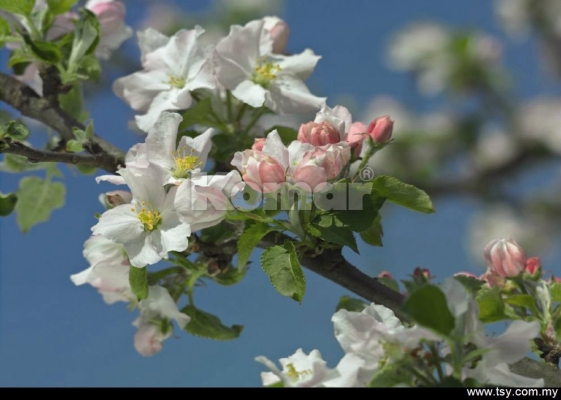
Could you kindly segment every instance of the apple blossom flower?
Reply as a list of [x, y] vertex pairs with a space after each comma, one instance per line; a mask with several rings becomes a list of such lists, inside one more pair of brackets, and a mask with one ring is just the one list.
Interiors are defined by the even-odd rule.
[[485, 334], [485, 329], [479, 318], [479, 307], [474, 299], [460, 283], [453, 279], [447, 279], [444, 284], [443, 289], [450, 310], [455, 319], [455, 326], [451, 337], [463, 337], [484, 351], [475, 367], [464, 367], [462, 371], [463, 379], [471, 377], [485, 384], [512, 386], [541, 387], [544, 383], [543, 379], [531, 379], [512, 373], [508, 365], [516, 362], [523, 358], [530, 350], [530, 341], [537, 336], [540, 330], [540, 325], [538, 321], [527, 322], [523, 321], [513, 321], [503, 334], [497, 337], [490, 337]]
[[309, 143], [315, 146], [324, 146], [322, 145], [337, 143], [341, 141], [339, 132], [335, 126], [328, 122], [322, 122], [318, 123], [314, 122], [310, 122], [301, 125], [298, 134], [298, 141], [305, 143]]
[[260, 107], [264, 106], [279, 114], [291, 114], [318, 110], [326, 98], [319, 98], [310, 93], [303, 81], [311, 74], [320, 57], [308, 49], [299, 54], [290, 56], [277, 55], [272, 53], [272, 41], [266, 52], [261, 43], [261, 38], [265, 20], [254, 20], [243, 26], [233, 25], [228, 36], [220, 41], [216, 46], [217, 76], [218, 81], [238, 99], [254, 107]]
[[214, 133], [212, 128], [207, 129], [204, 133], [193, 138], [187, 136], [183, 136], [176, 147], [177, 132], [180, 123], [183, 119], [179, 114], [170, 112], [162, 112], [146, 137], [146, 158], [148, 162], [157, 166], [155, 179], [160, 181], [162, 185], [171, 184], [180, 184], [184, 179], [188, 178], [197, 173], [205, 166], [207, 158], [212, 146], [211, 138]]
[[96, 15], [100, 24], [100, 40], [95, 51], [96, 56], [103, 59], [109, 59], [111, 52], [119, 48], [121, 44], [132, 36], [133, 32], [132, 28], [126, 25], [124, 22], [126, 11], [125, 5], [121, 1], [107, 0], [89, 0], [84, 7], [88, 9]]
[[488, 243], [484, 250], [484, 254], [489, 270], [494, 274], [504, 277], [510, 278], [518, 276], [524, 271], [527, 258], [522, 248], [512, 239], [495, 239]]
[[146, 132], [151, 129], [162, 111], [187, 109], [192, 105], [193, 99], [190, 92], [199, 89], [214, 89], [215, 85], [212, 62], [204, 48], [198, 43], [198, 38], [204, 31], [199, 25], [195, 29], [179, 31], [163, 43], [162, 34], [152, 29], [148, 29], [138, 35], [139, 45], [143, 51], [143, 63], [144, 70], [118, 79], [114, 82], [113, 87], [115, 94], [126, 102], [136, 111], [144, 112], [146, 114], [134, 117], [138, 128]]
[[96, 235], [90, 237], [84, 244], [84, 256], [90, 264], [90, 267], [76, 274], [71, 275], [70, 278], [75, 285], [82, 285], [87, 283], [96, 288], [103, 297], [103, 299], [108, 305], [120, 301], [128, 302], [136, 300], [129, 283], [129, 274], [130, 264], [123, 246], [108, 239], [100, 235]]
[[139, 303], [140, 315], [132, 324], [138, 328], [134, 338], [134, 345], [136, 350], [143, 356], [151, 356], [162, 350], [162, 341], [168, 338], [172, 332], [171, 320], [175, 320], [182, 330], [190, 322], [191, 318], [178, 310], [177, 305], [167, 290], [161, 286], [150, 286], [148, 297]]
[[263, 364], [269, 368], [272, 372], [262, 372], [261, 376], [264, 386], [269, 386], [282, 381], [284, 387], [319, 387], [323, 386], [324, 381], [337, 377], [336, 372], [326, 367], [326, 363], [322, 358], [321, 353], [317, 350], [312, 350], [308, 356], [302, 349], [298, 349], [294, 355], [279, 360], [282, 367], [282, 371], [272, 362], [265, 357], [259, 355], [255, 360]]
[[174, 206], [174, 199], [178, 187], [171, 188], [167, 193], [161, 184], [149, 178], [149, 173], [145, 176], [139, 177], [126, 168], [118, 171], [131, 189], [132, 195], [131, 203], [117, 206], [104, 212], [96, 225], [91, 229], [94, 235], [100, 234], [117, 243], [123, 244], [133, 266], [140, 267], [155, 263], [166, 257], [169, 251], [182, 251], [186, 249], [188, 244], [188, 236], [192, 233], [189, 225], [180, 220]]

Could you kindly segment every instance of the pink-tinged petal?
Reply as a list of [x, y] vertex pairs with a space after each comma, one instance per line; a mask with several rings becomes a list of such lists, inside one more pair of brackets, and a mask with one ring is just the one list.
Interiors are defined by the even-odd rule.
[[149, 294], [147, 298], [141, 301], [139, 305], [141, 312], [141, 317], [142, 317], [148, 320], [154, 318], [163, 318], [176, 321], [182, 330], [188, 322], [192, 319], [187, 315], [179, 311], [176, 303], [171, 296], [166, 288], [157, 285], [149, 286]]
[[183, 119], [178, 113], [166, 112], [162, 112], [153, 126], [149, 131], [146, 140], [146, 148], [149, 161], [164, 168], [171, 169], [175, 167], [175, 162], [173, 154], [176, 149], [176, 138], [179, 125]]
[[268, 134], [262, 151], [262, 155], [269, 156], [275, 160], [286, 170], [290, 166], [289, 161], [289, 152], [284, 145], [276, 129]]
[[162, 341], [166, 339], [168, 335], [163, 335], [160, 331], [159, 327], [146, 321], [144, 321], [139, 318], [133, 324], [138, 327], [138, 329], [134, 336], [134, 347], [142, 356], [153, 356], [162, 350]]

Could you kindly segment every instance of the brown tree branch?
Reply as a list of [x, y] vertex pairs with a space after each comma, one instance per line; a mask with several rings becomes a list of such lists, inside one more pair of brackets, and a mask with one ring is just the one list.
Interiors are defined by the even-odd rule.
[[70, 164], [77, 164], [94, 167], [102, 167], [104, 160], [102, 154], [86, 155], [82, 154], [58, 152], [42, 150], [39, 150], [29, 147], [18, 141], [13, 140], [9, 138], [0, 139], [0, 153], [7, 153], [19, 155], [26, 157], [31, 163], [44, 162], [60, 162]]
[[[19, 111], [24, 115], [43, 123], [59, 133], [64, 141], [75, 139], [73, 128], [85, 130], [85, 126], [71, 116], [53, 102], [46, 98], [41, 97], [32, 89], [27, 85], [4, 73], [0, 72], [0, 100], [5, 102]], [[95, 134], [94, 138], [84, 144], [85, 150], [92, 154], [100, 157], [98, 167], [112, 173], [116, 172], [119, 165], [124, 165], [124, 152]]]

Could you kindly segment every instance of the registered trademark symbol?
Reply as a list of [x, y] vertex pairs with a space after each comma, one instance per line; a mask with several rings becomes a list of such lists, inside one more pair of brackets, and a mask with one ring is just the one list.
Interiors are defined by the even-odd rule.
[[373, 179], [374, 177], [374, 173], [373, 169], [367, 166], [361, 170], [359, 175], [362, 181], [369, 181]]

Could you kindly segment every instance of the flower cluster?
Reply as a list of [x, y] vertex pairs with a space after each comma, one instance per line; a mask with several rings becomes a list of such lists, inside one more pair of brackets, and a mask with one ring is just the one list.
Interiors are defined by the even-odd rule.
[[296, 139], [286, 148], [276, 130], [269, 133], [266, 139], [257, 138], [252, 148], [235, 154], [232, 163], [242, 174], [244, 181], [256, 191], [264, 193], [277, 192], [284, 184], [295, 185], [306, 192], [315, 192], [322, 189], [326, 183], [337, 179], [349, 164], [352, 155], [361, 155], [365, 138], [370, 137], [374, 143], [382, 145], [391, 139], [393, 123], [388, 116], [376, 118], [367, 126], [361, 122], [352, 123], [352, 116], [344, 106], [337, 106], [332, 109], [325, 104], [323, 104], [314, 121], [302, 124]]
[[[123, 301], [135, 301], [128, 278], [130, 268], [142, 268], [168, 258], [168, 252], [187, 250], [190, 233], [217, 224], [223, 219], [230, 206], [230, 198], [243, 189], [244, 185], [238, 173], [233, 171], [226, 175], [206, 175], [203, 171], [211, 145], [212, 128], [194, 138], [184, 136], [177, 142], [177, 131], [182, 118], [178, 113], [163, 112], [148, 134], [144, 143], [137, 144], [127, 153], [125, 167], [117, 171], [118, 175], [99, 176], [96, 180], [128, 185], [130, 191], [114, 191], [106, 193], [102, 200], [108, 207], [92, 230], [93, 236], [86, 242], [84, 254], [90, 263], [90, 268], [72, 277], [75, 284], [89, 283], [102, 293], [106, 302]], [[189, 320], [188, 316], [179, 312], [175, 303], [165, 288], [151, 285], [148, 296], [138, 304], [142, 315], [135, 323], [139, 330], [135, 339], [135, 347], [142, 355], [152, 355], [161, 348], [161, 341], [171, 335], [170, 319], [175, 319], [182, 329]]]
[[306, 355], [300, 348], [294, 355], [280, 360], [282, 370], [263, 356], [255, 358], [272, 370], [261, 374], [263, 386], [278, 385], [286, 387], [328, 387], [403, 386], [433, 385], [453, 379], [459, 382], [474, 380], [480, 383], [505, 386], [540, 387], [544, 384], [543, 379], [533, 379], [524, 377], [511, 372], [508, 365], [523, 358], [530, 349], [530, 342], [539, 332], [539, 322], [514, 321], [500, 337], [490, 337], [485, 334], [483, 324], [478, 320], [479, 308], [474, 299], [458, 281], [448, 278], [441, 288], [446, 300], [449, 311], [453, 318], [453, 329], [446, 335], [419, 323], [413, 327], [404, 326], [391, 310], [381, 305], [371, 304], [361, 312], [339, 310], [333, 316], [335, 335], [345, 354], [335, 369], [328, 368], [317, 349]]
[[117, 80], [114, 84], [114, 92], [135, 110], [144, 114], [135, 117], [136, 126], [147, 133], [163, 110], [186, 110], [194, 104], [193, 91], [202, 92], [221, 103], [227, 89], [238, 100], [252, 107], [266, 107], [276, 113], [283, 114], [307, 112], [319, 109], [325, 98], [313, 96], [303, 82], [313, 71], [320, 57], [308, 49], [298, 55], [282, 55], [288, 39], [288, 26], [277, 17], [267, 17], [262, 19], [249, 22], [245, 26], [233, 25], [228, 36], [213, 45], [204, 46], [200, 40], [205, 31], [198, 26], [191, 30], [180, 30], [170, 38], [151, 28], [138, 33], [143, 70]]

